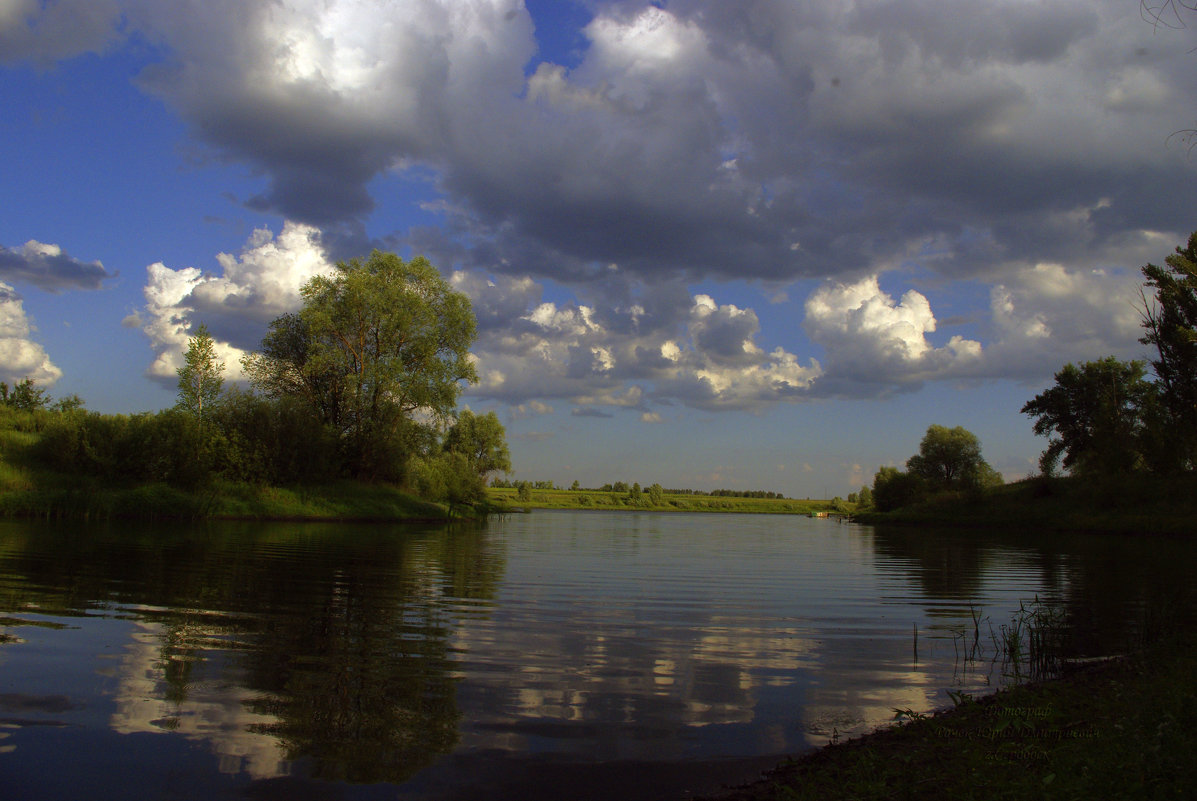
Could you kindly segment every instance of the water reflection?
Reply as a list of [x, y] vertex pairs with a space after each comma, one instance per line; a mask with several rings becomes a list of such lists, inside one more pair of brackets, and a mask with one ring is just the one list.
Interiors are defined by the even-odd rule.
[[[973, 627], [974, 614], [987, 617], [995, 627], [1009, 619], [991, 619], [981, 600], [1005, 582], [1017, 585], [1020, 577], [1034, 577], [1035, 594], [1041, 601], [1062, 607], [1066, 620], [1066, 657], [1084, 657], [1126, 652], [1159, 635], [1165, 629], [1189, 626], [1197, 609], [1197, 596], [1188, 575], [1195, 544], [1179, 539], [1018, 530], [1002, 532], [942, 530], [911, 527], [877, 527], [872, 531], [877, 553], [885, 558], [887, 568], [912, 576], [927, 601], [930, 616], [945, 619], [939, 630], [947, 632]], [[1020, 600], [1027, 603], [1033, 599], [1025, 594]]]
[[221, 771], [261, 778], [286, 774], [301, 760], [311, 776], [357, 782], [401, 782], [455, 745], [459, 720], [449, 646], [454, 604], [489, 600], [501, 578], [502, 554], [491, 552], [480, 531], [423, 532], [305, 526], [298, 528], [207, 527], [176, 531], [91, 530], [85, 538], [68, 527], [40, 530], [35, 552], [23, 551], [7, 536], [2, 565], [4, 604], [18, 628], [29, 614], [104, 614], [132, 621], [119, 663], [109, 726], [118, 733], [169, 732], [206, 743], [219, 757]]
[[214, 672], [202, 648], [179, 644], [185, 630], [187, 637], [211, 637], [215, 630], [202, 626], [181, 626], [141, 620], [136, 622], [116, 673], [120, 680], [114, 696], [115, 708], [108, 721], [112, 730], [121, 734], [171, 732], [204, 744], [218, 756], [218, 771], [228, 774], [245, 773], [256, 780], [290, 773], [290, 759], [280, 740], [258, 735], [259, 728], [274, 723], [274, 718], [257, 713], [248, 707], [254, 696], [241, 682], [230, 681], [231, 668]]
[[[1001, 671], [958, 663], [952, 638], [980, 612], [998, 621], [1036, 593], [1066, 607], [1077, 653], [1105, 653], [1149, 629], [1161, 598], [1174, 618], [1192, 607], [1184, 574], [1194, 549], [1186, 543], [1033, 535], [872, 529], [798, 517], [538, 513], [493, 522], [486, 530], [260, 525], [110, 527], [0, 523], [0, 716], [8, 721], [0, 759], [61, 752], [71, 732], [86, 732], [113, 765], [128, 764], [148, 742], [200, 744], [211, 754], [216, 775], [252, 792], [330, 781], [403, 786], [403, 798], [454, 798], [479, 774], [520, 798], [525, 785], [568, 764], [659, 766], [690, 760], [781, 755], [871, 728], [891, 718], [894, 708], [924, 709], [944, 703], [946, 688], [979, 691], [1002, 682]], [[29, 758], [0, 763], [0, 776], [25, 772], [34, 784], [47, 782]], [[145, 761], [147, 774], [168, 782], [177, 755]], [[117, 768], [109, 768], [113, 787], [130, 780]]]

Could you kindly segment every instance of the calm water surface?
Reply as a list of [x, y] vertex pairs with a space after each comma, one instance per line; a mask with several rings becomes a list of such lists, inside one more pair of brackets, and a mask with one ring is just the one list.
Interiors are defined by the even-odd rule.
[[173, 525], [0, 523], [0, 799], [250, 798], [327, 799], [679, 798], [749, 779], [781, 757], [883, 724], [900, 708], [923, 710], [947, 704], [947, 690], [989, 691], [1011, 670], [991, 653], [963, 659], [979, 630], [983, 647], [1017, 609], [1037, 597], [1067, 611], [1074, 656], [1122, 651], [1160, 618], [1190, 609], [1183, 571], [1197, 554], [1191, 545], [1169, 541], [879, 529], [792, 516], [540, 512], [497, 520], [480, 529], [274, 524]]

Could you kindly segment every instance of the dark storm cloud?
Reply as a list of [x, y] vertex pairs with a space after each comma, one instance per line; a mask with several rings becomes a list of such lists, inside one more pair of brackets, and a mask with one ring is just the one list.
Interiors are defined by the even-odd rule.
[[[1186, 74], [1185, 41], [1168, 42], [1116, 2], [1000, 3], [960, 9], [925, 0], [854, 5], [680, 0], [666, 4], [598, 3], [583, 34], [588, 46], [570, 68], [537, 61], [534, 23], [518, 0], [418, 1], [406, 5], [250, 3], [233, 1], [177, 7], [128, 1], [126, 25], [140, 27], [165, 44], [166, 60], [143, 71], [139, 82], [174, 107], [199, 137], [227, 158], [248, 162], [262, 172], [268, 186], [246, 204], [324, 227], [358, 228], [377, 210], [369, 183], [387, 170], [430, 169], [443, 199], [444, 228], [398, 231], [392, 240], [460, 266], [581, 283], [601, 280], [608, 264], [655, 282], [667, 276], [788, 281], [803, 277], [859, 276], [885, 268], [933, 239], [940, 253], [927, 266], [949, 275], [982, 275], [1065, 249], [1084, 226], [1092, 257], [1125, 226], [1184, 230], [1194, 182], [1165, 180], [1193, 165], [1161, 145], [1166, 134], [1187, 124], [1196, 87]], [[1060, 217], [1102, 204], [1105, 214], [1062, 232]]]
[[[122, 34], [137, 30], [161, 47], [162, 60], [139, 75], [140, 86], [165, 101], [218, 156], [250, 165], [265, 185], [246, 205], [319, 226], [328, 259], [362, 256], [375, 246], [426, 254], [471, 296], [478, 314], [485, 377], [476, 394], [517, 403], [533, 397], [566, 398], [581, 409], [671, 400], [702, 408], [754, 408], [775, 400], [815, 395], [873, 396], [949, 377], [1024, 376], [1030, 363], [1040, 372], [1052, 344], [1070, 343], [1068, 353], [1113, 352], [1102, 326], [1133, 342], [1108, 288], [1124, 283], [1094, 276], [1192, 230], [1197, 164], [1168, 134], [1192, 126], [1197, 86], [1184, 32], [1156, 31], [1121, 0], [946, 5], [932, 0], [873, 0], [861, 3], [697, 0], [596, 2], [568, 68], [538, 59], [535, 23], [519, 0], [409, 0], [399, 3], [220, 0], [172, 3], [125, 0]], [[695, 280], [755, 281], [775, 289], [808, 278], [826, 279], [795, 323], [810, 339], [761, 342], [757, 313], [690, 292]], [[967, 278], [991, 292], [982, 342], [941, 335], [927, 296], [883, 293], [876, 277], [894, 271], [942, 288]], [[206, 279], [184, 298], [193, 310], [212, 313], [231, 341], [243, 342], [264, 305], [253, 292]], [[437, 224], [390, 225], [392, 210], [371, 192], [380, 178], [419, 183]], [[75, 52], [97, 39], [86, 26], [43, 52]]]
[[947, 7], [935, 0], [892, 0], [861, 6], [852, 29], [865, 35], [878, 37], [890, 60], [900, 60], [911, 47], [933, 53], [949, 67], [959, 68], [968, 63], [1001, 62], [1016, 63], [1053, 61], [1064, 56], [1069, 47], [1096, 32], [1100, 18], [1091, 3], [1072, 0], [1057, 0], [1049, 4], [978, 4], [971, 7]]
[[7, 0], [0, 8], [0, 62], [30, 62], [40, 67], [48, 67], [58, 60], [83, 53], [100, 51], [119, 39], [119, 0]]
[[57, 246], [31, 241], [18, 249], [12, 250], [0, 246], [0, 280], [28, 283], [46, 291], [55, 293], [70, 289], [93, 290], [101, 288], [103, 281], [116, 276], [107, 271], [99, 261], [83, 262], [68, 255]]
[[[588, 45], [570, 69], [537, 60], [533, 21], [518, 0], [419, 1], [404, 5], [245, 3], [163, 5], [127, 0], [126, 23], [165, 43], [166, 60], [143, 71], [140, 84], [169, 103], [217, 152], [260, 169], [268, 186], [247, 205], [318, 225], [359, 227], [376, 209], [369, 182], [388, 169], [431, 168], [445, 200], [443, 245], [455, 244], [455, 265], [570, 281], [596, 281], [607, 264], [655, 281], [666, 275], [783, 281], [804, 277], [863, 275], [932, 239], [943, 252], [930, 266], [949, 275], [978, 274], [1037, 257], [1064, 241], [1058, 216], [1105, 203], [1088, 240], [1095, 253], [1125, 225], [1184, 230], [1195, 195], [1190, 181], [1165, 181], [1193, 165], [1160, 145], [1166, 134], [1187, 124], [1195, 87], [1186, 74], [1185, 41], [1168, 42], [1117, 2], [1001, 3], [959, 9], [927, 0], [840, 5], [682, 0], [664, 4], [597, 3], [583, 35]], [[116, 5], [69, 35], [61, 31], [62, 52], [91, 45]], [[61, 2], [25, 28], [51, 28]], [[396, 232], [420, 251], [428, 231]]]

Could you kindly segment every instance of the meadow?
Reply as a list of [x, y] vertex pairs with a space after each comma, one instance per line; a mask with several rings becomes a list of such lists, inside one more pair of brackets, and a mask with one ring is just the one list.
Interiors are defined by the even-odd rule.
[[605, 510], [671, 512], [694, 512], [792, 514], [847, 513], [849, 505], [828, 500], [720, 496], [691, 493], [661, 493], [659, 503], [654, 503], [649, 491], [642, 491], [637, 500], [632, 493], [586, 489], [533, 489], [522, 500], [516, 487], [491, 487], [486, 491], [492, 504], [510, 511], [539, 509]]

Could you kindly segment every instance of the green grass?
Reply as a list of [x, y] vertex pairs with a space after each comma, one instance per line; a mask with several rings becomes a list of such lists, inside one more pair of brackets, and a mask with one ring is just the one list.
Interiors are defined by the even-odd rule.
[[295, 488], [259, 487], [240, 484], [218, 485], [214, 494], [212, 512], [214, 517], [241, 518], [359, 520], [425, 519], [441, 519], [446, 517], [446, 509], [441, 505], [425, 501], [385, 485], [373, 485], [343, 480], [334, 484]]
[[69, 484], [43, 476], [34, 488], [0, 491], [0, 515], [53, 518], [235, 519], [380, 521], [393, 520], [439, 520], [448, 517], [444, 506], [424, 501], [388, 486], [345, 481], [327, 485], [285, 488], [217, 481], [209, 486], [188, 491], [159, 483], [130, 486], [111, 486], [75, 479]]
[[643, 492], [639, 503], [633, 503], [627, 492], [609, 492], [589, 490], [532, 490], [528, 500], [520, 501], [517, 488], [488, 488], [488, 496], [496, 505], [512, 509], [562, 509], [585, 510], [661, 511], [798, 514], [832, 510], [831, 501], [733, 497], [664, 493], [660, 505], [652, 505], [647, 491]]
[[919, 504], [886, 513], [869, 513], [857, 515], [859, 522], [1002, 528], [1025, 528], [1141, 534], [1193, 534], [1197, 527], [1197, 475], [1168, 476], [1136, 475], [1101, 479], [1065, 478], [1033, 478], [1009, 484], [980, 493], [963, 493], [940, 496]]
[[787, 801], [951, 798], [956, 799], [1190, 799], [1197, 780], [1197, 685], [1197, 648], [1191, 638], [1167, 640], [1124, 660], [1091, 666], [1049, 681], [1014, 687], [977, 700], [960, 695], [957, 708], [930, 715], [895, 709], [899, 725], [854, 740], [832, 744], [810, 755], [784, 764], [765, 779], [719, 798], [729, 801]]

